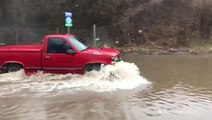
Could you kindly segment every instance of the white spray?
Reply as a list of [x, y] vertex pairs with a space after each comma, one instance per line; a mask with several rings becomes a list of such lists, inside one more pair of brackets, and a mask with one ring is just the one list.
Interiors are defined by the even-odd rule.
[[0, 77], [0, 96], [5, 95], [23, 92], [34, 92], [42, 94], [45, 94], [55, 92], [61, 93], [62, 92], [69, 92], [86, 91], [105, 92], [109, 92], [118, 90], [123, 89], [127, 90], [128, 89], [133, 89], [145, 84], [145, 85], [151, 83], [141, 76], [140, 77], [140, 72], [138, 68], [135, 64], [131, 63], [124, 62], [120, 62], [115, 65], [109, 65], [105, 66], [100, 72], [94, 71], [90, 72], [84, 75], [75, 75], [71, 74], [61, 75], [48, 74], [44, 74], [41, 72], [31, 76], [26, 76], [23, 71], [19, 71], [15, 73], [1, 74]]

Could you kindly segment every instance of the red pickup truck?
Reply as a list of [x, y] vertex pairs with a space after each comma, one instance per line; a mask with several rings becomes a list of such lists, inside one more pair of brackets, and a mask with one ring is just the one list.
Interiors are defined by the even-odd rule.
[[44, 37], [43, 45], [24, 45], [4, 46], [0, 47], [0, 72], [3, 73], [13, 72], [21, 69], [25, 69], [26, 74], [30, 74], [39, 71], [43, 71], [46, 73], [55, 73], [64, 74], [68, 73], [81, 74], [94, 70], [100, 70], [102, 64], [103, 65], [112, 64], [116, 62], [120, 61], [120, 52], [114, 49], [110, 48], [101, 48], [103, 49], [97, 48], [89, 47], [84, 41], [76, 36], [71, 34], [65, 35], [48, 35]]

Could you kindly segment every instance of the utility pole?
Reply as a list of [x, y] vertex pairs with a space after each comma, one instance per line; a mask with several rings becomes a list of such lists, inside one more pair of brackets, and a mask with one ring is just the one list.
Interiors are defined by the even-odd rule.
[[15, 44], [17, 45], [19, 43], [18, 40], [18, 26], [16, 24], [14, 27], [15, 39]]
[[57, 26], [56, 30], [56, 34], [59, 34], [60, 32], [59, 28]]
[[67, 27], [67, 34], [70, 34], [70, 27]]
[[94, 46], [96, 46], [96, 24], [93, 24], [93, 36], [94, 42]]

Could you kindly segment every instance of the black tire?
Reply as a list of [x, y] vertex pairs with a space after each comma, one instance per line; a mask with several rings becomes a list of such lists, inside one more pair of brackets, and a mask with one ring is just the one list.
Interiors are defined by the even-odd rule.
[[6, 65], [5, 65], [3, 69], [3, 73], [15, 72], [21, 70], [22, 68], [22, 66], [18, 64], [8, 64]]
[[85, 73], [92, 71], [100, 71], [101, 67], [101, 64], [89, 64], [89, 66], [88, 64], [84, 70], [84, 74]]

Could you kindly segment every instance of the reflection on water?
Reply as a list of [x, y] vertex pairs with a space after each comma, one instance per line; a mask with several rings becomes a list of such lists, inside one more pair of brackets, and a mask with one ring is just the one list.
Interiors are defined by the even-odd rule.
[[148, 120], [170, 120], [174, 119], [197, 120], [212, 120], [212, 75], [210, 74], [212, 71], [212, 56], [154, 56], [142, 55], [134, 53], [123, 55], [124, 60], [135, 64], [141, 69], [141, 74], [151, 82], [151, 84], [146, 80], [140, 76], [137, 68], [134, 64], [122, 63], [115, 67], [108, 67], [106, 70], [99, 73], [97, 72], [82, 76], [74, 75], [53, 75], [40, 73], [34, 76], [29, 77], [22, 74], [21, 72], [4, 75], [0, 75], [0, 120], [11, 120], [15, 119], [20, 120], [139, 120], [143, 119]]
[[25, 97], [16, 99], [10, 98], [4, 98], [0, 100], [0, 111], [1, 119], [11, 120], [15, 119], [20, 120], [101, 120], [108, 120], [108, 119], [112, 120], [116, 119], [117, 120], [123, 120], [134, 119], [132, 112], [128, 111], [129, 107], [127, 103], [128, 97], [140, 91], [148, 88], [148, 85], [141, 85], [140, 87], [133, 90], [120, 90], [111, 92], [103, 92], [105, 93], [83, 91], [73, 94], [64, 94], [56, 96], [48, 97], [41, 97], [43, 98], [38, 97], [34, 98], [30, 97]]

